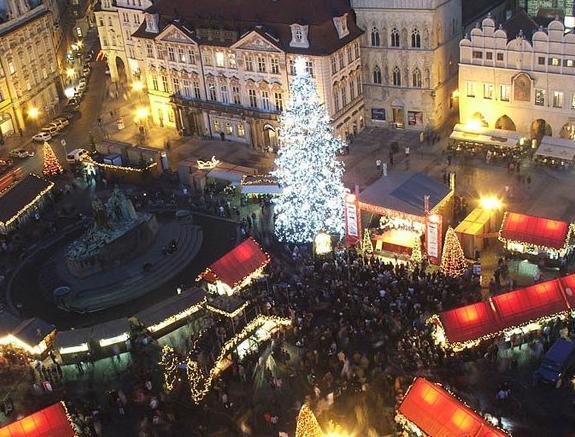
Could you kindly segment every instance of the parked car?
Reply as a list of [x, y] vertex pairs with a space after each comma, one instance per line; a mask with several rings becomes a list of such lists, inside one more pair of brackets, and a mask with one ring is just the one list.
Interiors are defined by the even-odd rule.
[[51, 122], [44, 127], [47, 128], [55, 128], [57, 132], [60, 132], [63, 128], [64, 127], [60, 124], [54, 121]]
[[558, 389], [562, 384], [565, 378], [575, 363], [575, 343], [560, 337], [546, 353], [540, 366], [534, 374], [534, 380], [555, 384]]
[[71, 151], [67, 154], [66, 158], [67, 162], [73, 163], [77, 163], [82, 161], [86, 158], [90, 156], [90, 154], [87, 150], [79, 148]]
[[87, 76], [90, 74], [91, 70], [89, 66], [87, 65], [85, 66], [84, 67], [82, 71], [82, 76], [86, 77]]
[[68, 102], [67, 105], [79, 105], [80, 101], [75, 97], [71, 98]]
[[33, 157], [35, 153], [33, 151], [29, 151], [22, 148], [18, 148], [14, 149], [9, 152], [9, 156], [12, 158], [24, 159], [29, 157]]
[[64, 114], [67, 114], [69, 117], [71, 114], [72, 118], [74, 116], [73, 114], [80, 112], [79, 108], [80, 108], [79, 104], [67, 104], [64, 108]]
[[38, 133], [32, 137], [32, 140], [35, 142], [44, 142], [49, 141], [52, 139], [52, 135], [50, 133], [46, 132], [40, 132]]
[[81, 94], [85, 91], [86, 87], [86, 82], [84, 81], [83, 83], [81, 80], [76, 89], [76, 94]]
[[10, 170], [13, 166], [13, 161], [10, 159], [0, 159], [0, 175], [5, 173]]
[[41, 131], [42, 132], [48, 133], [53, 137], [59, 133], [59, 129], [55, 126], [53, 125], [49, 125], [42, 128]]
[[64, 129], [66, 127], [70, 124], [70, 122], [67, 118], [63, 117], [59, 117], [55, 119], [52, 121], [60, 126], [60, 129]]

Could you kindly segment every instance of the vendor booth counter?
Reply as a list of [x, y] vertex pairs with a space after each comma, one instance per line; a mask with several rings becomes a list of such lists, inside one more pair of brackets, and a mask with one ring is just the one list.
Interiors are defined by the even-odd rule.
[[450, 139], [448, 149], [453, 152], [466, 152], [474, 154], [485, 154], [489, 151], [493, 159], [510, 157], [519, 158], [529, 151], [530, 141], [517, 132], [513, 131], [497, 129], [491, 129], [479, 126], [470, 126], [463, 124], [456, 124], [449, 138]]
[[567, 139], [544, 136], [541, 141], [541, 143], [535, 154], [534, 158], [536, 162], [545, 165], [558, 169], [567, 170], [572, 169], [575, 161], [575, 141]]

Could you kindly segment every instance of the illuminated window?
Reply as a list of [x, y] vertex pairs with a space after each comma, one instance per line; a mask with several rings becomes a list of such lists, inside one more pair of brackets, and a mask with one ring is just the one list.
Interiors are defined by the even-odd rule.
[[257, 99], [256, 92], [254, 89], [250, 89], [249, 91], [248, 89], [249, 101], [250, 107], [255, 108], [257, 108]]
[[225, 131], [226, 135], [232, 135], [233, 133], [233, 129], [231, 123], [227, 122], [226, 121], [225, 127]]
[[509, 101], [510, 99], [510, 90], [511, 86], [509, 85], [500, 85], [500, 100], [503, 101]]
[[535, 105], [540, 106], [544, 106], [545, 104], [545, 90], [541, 89], [535, 89]]
[[493, 99], [494, 89], [494, 85], [491, 83], [484, 83], [483, 86], [483, 98], [486, 99]]
[[220, 132], [220, 124], [219, 120], [215, 119], [213, 122], [213, 125], [214, 131], [219, 132]]
[[559, 66], [560, 64], [560, 59], [558, 58], [549, 58], [549, 65], [555, 66]]
[[228, 58], [229, 68], [233, 68], [233, 69], [237, 68], [235, 53], [231, 53], [229, 55], [228, 53]]
[[216, 52], [215, 56], [216, 64], [217, 67], [224, 67], [225, 65], [225, 57], [223, 52]]
[[215, 84], [211, 83], [208, 87], [209, 93], [209, 100], [211, 100], [213, 101], [217, 100], [216, 89], [216, 88]]
[[571, 108], [573, 110], [575, 110], [575, 94], [572, 95]]
[[279, 74], [279, 60], [276, 58], [272, 58], [271, 61], [271, 72], [274, 74]]
[[563, 107], [564, 93], [559, 91], [554, 91], [553, 94], [553, 107], [557, 108], [561, 108]]
[[237, 136], [240, 137], [245, 137], [245, 129], [243, 124], [242, 123], [238, 123], [240, 124], [237, 124]]

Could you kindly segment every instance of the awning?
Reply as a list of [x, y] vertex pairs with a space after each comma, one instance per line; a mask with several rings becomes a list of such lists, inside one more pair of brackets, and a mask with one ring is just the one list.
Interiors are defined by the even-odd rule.
[[462, 124], [456, 124], [450, 138], [457, 141], [472, 142], [501, 147], [514, 147], [518, 145], [522, 136], [514, 131], [495, 129], [497, 130], [491, 130], [487, 128], [479, 127], [470, 128]]
[[264, 252], [256, 241], [250, 237], [211, 265], [202, 273], [199, 275], [198, 279], [204, 279], [210, 282], [214, 282], [219, 280], [233, 288], [252, 273], [269, 263], [270, 259], [268, 255]]
[[239, 184], [241, 180], [244, 175], [242, 172], [230, 169], [226, 170], [227, 169], [222, 169], [214, 168], [208, 172], [207, 176], [212, 178], [231, 182], [235, 182]]
[[537, 217], [517, 213], [507, 212], [504, 217], [500, 231], [500, 237], [502, 240], [515, 241], [548, 248], [559, 249], [563, 248], [567, 243], [570, 225], [566, 222]]
[[69, 421], [66, 412], [62, 403], [56, 403], [42, 410], [36, 412], [4, 427], [0, 428], [0, 437], [73, 437], [76, 435], [71, 423]]
[[486, 437], [503, 437], [508, 435], [504, 432], [490, 425], [485, 419], [437, 384], [430, 382], [423, 378], [417, 377], [409, 389], [398, 409], [398, 413], [428, 436], [432, 437], [463, 436]]
[[575, 142], [567, 139], [544, 136], [539, 147], [536, 152], [536, 156], [547, 158], [552, 158], [567, 161], [571, 161], [575, 160]]

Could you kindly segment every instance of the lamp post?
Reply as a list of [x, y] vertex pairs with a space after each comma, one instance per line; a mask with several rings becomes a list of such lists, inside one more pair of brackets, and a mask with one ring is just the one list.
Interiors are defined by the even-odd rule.
[[33, 119], [33, 125], [35, 129], [36, 131], [37, 129], [37, 120], [39, 116], [40, 112], [38, 108], [36, 107], [30, 107], [27, 112], [28, 116], [32, 121]]

